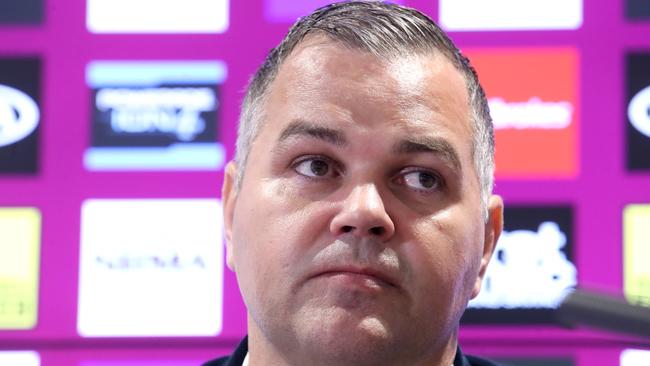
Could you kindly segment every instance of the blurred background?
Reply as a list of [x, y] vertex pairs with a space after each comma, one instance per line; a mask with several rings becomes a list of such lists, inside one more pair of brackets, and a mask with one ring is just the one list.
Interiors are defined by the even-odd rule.
[[[189, 366], [229, 352], [245, 333], [245, 312], [233, 274], [224, 266], [219, 195], [224, 163], [233, 157], [239, 107], [247, 80], [297, 18], [328, 2], [319, 0], [2, 0], [0, 7], [0, 366]], [[481, 293], [464, 316], [460, 342], [467, 351], [522, 366], [650, 365], [650, 340], [585, 328], [563, 329], [553, 315], [567, 290], [577, 286], [602, 291], [641, 305], [650, 305], [650, 3], [645, 0], [403, 0], [398, 3], [417, 8], [436, 20], [473, 62], [488, 95], [496, 129], [497, 149], [496, 191], [506, 202], [505, 227]]]

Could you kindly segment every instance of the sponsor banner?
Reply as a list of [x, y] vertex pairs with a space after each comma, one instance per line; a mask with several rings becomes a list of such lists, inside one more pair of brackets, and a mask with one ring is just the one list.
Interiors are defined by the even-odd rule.
[[627, 141], [626, 145], [627, 159], [627, 168], [631, 171], [650, 171], [650, 127], [650, 53], [630, 53], [626, 55], [627, 76], [626, 85], [627, 96], [626, 100], [627, 104], [626, 113], [626, 133]]
[[92, 199], [84, 202], [82, 210], [81, 246], [77, 330], [80, 335], [86, 337], [169, 336], [216, 336], [222, 330], [222, 302], [223, 256], [220, 201], [213, 199], [103, 200]]
[[620, 366], [645, 366], [650, 365], [650, 350], [644, 350], [628, 349], [621, 352], [620, 362]]
[[39, 210], [32, 208], [0, 208], [0, 329], [31, 329], [36, 326], [38, 314], [38, 300], [41, 222], [41, 216]]
[[40, 82], [40, 60], [35, 58], [11, 58], [7, 59], [0, 59], [0, 173], [9, 173], [32, 174], [36, 173], [38, 169], [38, 138], [41, 121], [41, 114], [39, 106]]
[[623, 232], [624, 238], [623, 242], [624, 268], [624, 293], [627, 300], [631, 303], [650, 306], [650, 266], [648, 266], [648, 258], [650, 258], [650, 204], [633, 204], [625, 207], [623, 214]]
[[469, 303], [469, 307], [462, 320], [467, 323], [553, 323], [552, 311], [558, 306], [568, 291], [575, 287], [577, 280], [577, 272], [573, 260], [572, 211], [570, 207], [558, 206], [543, 207], [507, 207], [504, 213], [505, 226], [485, 275], [480, 294]]
[[86, 26], [91, 33], [224, 33], [229, 27], [229, 0], [87, 0]]
[[[265, 0], [265, 16], [268, 21], [275, 22], [293, 23], [300, 17], [307, 15], [318, 8], [332, 3], [332, 0], [303, 0], [299, 1], [289, 0]], [[404, 0], [399, 0], [395, 1], [391, 1], [391, 3], [399, 4], [403, 4]]]
[[223, 166], [225, 158], [224, 146], [217, 142], [218, 117], [220, 108], [219, 85], [226, 79], [226, 65], [215, 61], [197, 61], [193, 62], [92, 62], [87, 69], [87, 84], [92, 90], [92, 139], [90, 148], [85, 153], [84, 162], [88, 170], [217, 170]]
[[626, 3], [626, 17], [631, 20], [650, 20], [650, 2], [646, 0], [626, 0], [625, 5]]
[[480, 81], [486, 91], [495, 128], [496, 148], [496, 177], [508, 179], [573, 178], [579, 174], [579, 101], [578, 97], [579, 59], [577, 50], [570, 48], [506, 48], [504, 49], [476, 49], [464, 50], [479, 74]]
[[0, 24], [38, 24], [42, 22], [43, 18], [43, 0], [2, 0], [0, 3]]
[[583, 20], [583, 7], [582, 0], [528, 0], [524, 1], [518, 0], [439, 0], [439, 22], [442, 28], [448, 31], [506, 31], [529, 30], [569, 30], [581, 28]]
[[33, 351], [0, 351], [0, 365], [15, 366], [41, 366], [40, 358], [38, 353]]

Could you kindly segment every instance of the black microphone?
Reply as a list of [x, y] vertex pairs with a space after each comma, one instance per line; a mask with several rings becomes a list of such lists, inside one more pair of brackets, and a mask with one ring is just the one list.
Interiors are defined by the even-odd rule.
[[646, 338], [650, 338], [650, 307], [631, 304], [622, 299], [596, 292], [576, 289], [563, 300], [556, 312], [557, 319], [561, 324], [569, 326], [584, 325]]

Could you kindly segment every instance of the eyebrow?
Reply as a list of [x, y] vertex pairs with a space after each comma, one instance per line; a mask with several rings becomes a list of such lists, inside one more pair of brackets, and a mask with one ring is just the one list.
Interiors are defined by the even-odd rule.
[[[462, 166], [457, 151], [447, 140], [434, 137], [423, 136], [416, 138], [411, 138], [400, 141], [394, 145], [393, 152], [399, 154], [428, 153], [432, 153], [441, 156], [444, 161], [457, 171], [462, 171]], [[300, 119], [291, 122], [286, 128], [285, 126], [278, 139], [279, 146], [285, 141], [291, 138], [298, 137], [308, 137], [324, 141], [339, 146], [346, 146], [349, 144], [343, 132], [337, 129], [327, 127]]]
[[339, 146], [346, 146], [348, 142], [342, 131], [322, 126], [317, 124], [302, 120], [295, 120], [288, 125], [281, 133], [277, 141], [281, 143], [290, 138], [302, 136], [314, 138], [320, 140]]
[[423, 136], [415, 139], [402, 140], [395, 145], [393, 149], [394, 152], [402, 154], [417, 153], [433, 153], [440, 156], [455, 170], [462, 171], [462, 166], [460, 162], [459, 156], [455, 148], [447, 141], [443, 139]]

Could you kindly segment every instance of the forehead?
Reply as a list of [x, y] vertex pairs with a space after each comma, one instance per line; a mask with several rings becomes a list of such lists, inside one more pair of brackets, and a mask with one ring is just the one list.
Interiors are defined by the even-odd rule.
[[434, 129], [440, 131], [446, 130], [461, 135], [471, 135], [469, 106], [465, 80], [461, 74], [443, 54], [407, 54], [381, 59], [371, 53], [348, 47], [323, 36], [310, 36], [301, 42], [282, 64], [275, 79], [270, 86], [266, 102], [266, 123], [287, 124], [296, 119], [300, 119], [323, 123], [348, 122], [358, 126], [375, 127], [379, 124], [391, 121], [393, 125], [414, 133], [420, 133]]

